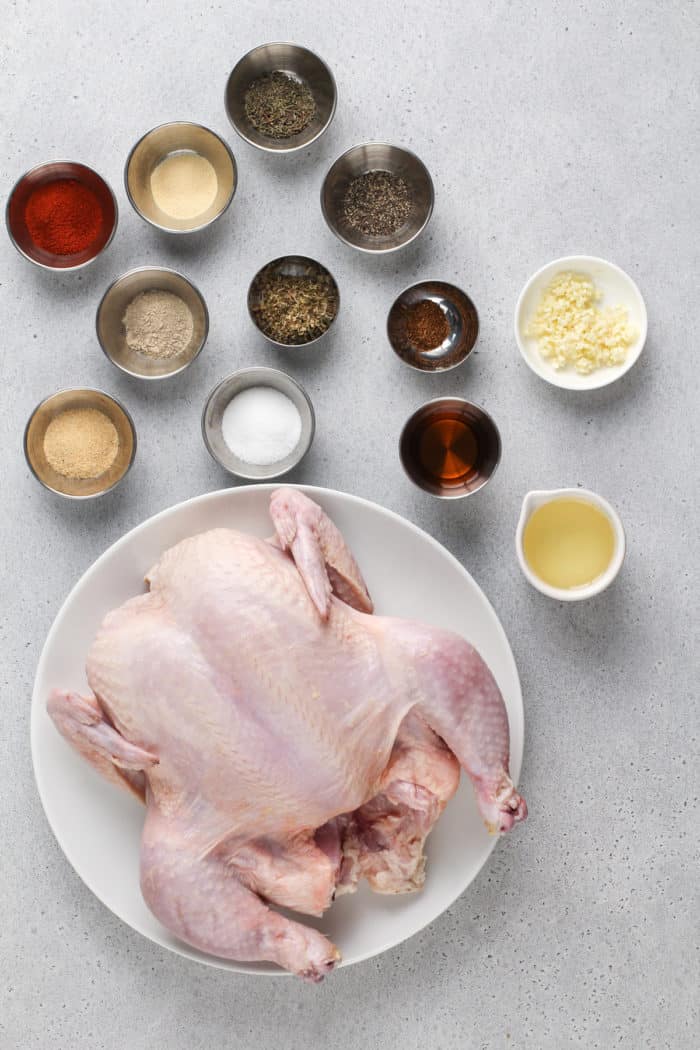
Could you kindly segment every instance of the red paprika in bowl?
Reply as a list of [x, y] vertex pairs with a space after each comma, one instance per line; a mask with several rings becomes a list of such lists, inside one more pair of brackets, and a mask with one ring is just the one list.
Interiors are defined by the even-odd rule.
[[94, 260], [111, 241], [117, 226], [117, 204], [110, 187], [96, 172], [84, 165], [72, 162], [57, 162], [38, 166], [20, 178], [13, 189], [7, 205], [6, 219], [9, 235], [19, 252], [37, 265], [54, 270], [77, 269]]

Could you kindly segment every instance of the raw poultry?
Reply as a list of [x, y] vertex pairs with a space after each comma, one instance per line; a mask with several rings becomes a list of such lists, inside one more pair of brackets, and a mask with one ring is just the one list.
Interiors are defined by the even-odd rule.
[[505, 706], [491, 672], [473, 647], [455, 633], [420, 623], [376, 615], [357, 564], [338, 530], [319, 507], [296, 489], [278, 489], [269, 506], [276, 536], [269, 541], [224, 528], [189, 537], [164, 553], [147, 578], [149, 589], [106, 616], [87, 659], [91, 697], [54, 689], [47, 704], [59, 731], [105, 776], [135, 792], [147, 805], [141, 850], [141, 886], [145, 900], [158, 919], [177, 936], [207, 953], [238, 960], [268, 960], [311, 980], [320, 980], [340, 959], [339, 951], [323, 934], [274, 910], [274, 905], [320, 916], [338, 893], [352, 891], [363, 876], [380, 893], [415, 891], [424, 883], [424, 839], [457, 788], [460, 765], [472, 779], [479, 808], [490, 831], [504, 832], [526, 817], [526, 807], [508, 774], [509, 731]]

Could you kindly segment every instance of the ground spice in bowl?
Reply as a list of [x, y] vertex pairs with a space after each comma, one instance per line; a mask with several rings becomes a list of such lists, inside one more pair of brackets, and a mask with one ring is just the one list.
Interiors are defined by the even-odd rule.
[[191, 150], [169, 153], [153, 170], [150, 177], [150, 187], [154, 202], [166, 215], [178, 220], [192, 220], [206, 213], [217, 197], [219, 186], [216, 171], [212, 163], [205, 157]]
[[403, 308], [404, 334], [405, 341], [414, 349], [420, 352], [426, 352], [437, 349], [450, 334], [450, 325], [446, 314], [434, 300], [425, 299]]
[[152, 358], [164, 360], [178, 356], [187, 350], [192, 339], [194, 328], [194, 319], [188, 306], [179, 296], [166, 290], [154, 289], [139, 293], [128, 305], [124, 314], [123, 321], [126, 345], [131, 349]]
[[316, 113], [316, 105], [313, 94], [307, 84], [279, 70], [259, 77], [252, 82], [246, 92], [244, 100], [245, 114], [253, 128], [261, 134], [274, 139], [292, 136], [300, 133], [308, 127]]
[[411, 198], [408, 186], [402, 177], [391, 172], [383, 170], [372, 170], [355, 177], [350, 182], [346, 191], [342, 207], [342, 217], [349, 226], [367, 236], [387, 236], [393, 234], [406, 222], [411, 210]]
[[295, 265], [291, 271], [284, 270], [285, 260], [277, 260], [264, 267], [254, 278], [249, 295], [249, 307], [254, 321], [263, 334], [275, 342], [285, 345], [302, 345], [313, 341], [325, 333], [332, 323], [338, 311], [339, 301], [337, 286], [330, 273], [312, 260], [307, 260], [306, 265]]
[[77, 254], [89, 248], [102, 234], [104, 221], [102, 208], [99, 199], [92, 189], [74, 178], [61, 178], [39, 186], [31, 192], [26, 202], [24, 216], [27, 231], [34, 244], [44, 251], [55, 255], [64, 256]]
[[119, 439], [116, 427], [104, 412], [93, 408], [75, 408], [62, 411], [50, 421], [44, 435], [43, 446], [46, 459], [51, 468], [63, 477], [75, 479], [92, 479], [101, 476], [112, 466], [119, 450]]

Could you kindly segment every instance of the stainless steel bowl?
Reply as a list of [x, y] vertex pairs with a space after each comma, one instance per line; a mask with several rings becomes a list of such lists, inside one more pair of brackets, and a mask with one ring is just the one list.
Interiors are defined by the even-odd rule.
[[[96, 331], [101, 348], [112, 363], [126, 374], [149, 380], [157, 380], [175, 375], [183, 371], [197, 358], [206, 341], [209, 325], [208, 309], [201, 293], [190, 281], [177, 271], [167, 268], [140, 267], [131, 270], [120, 276], [107, 289], [98, 307], [96, 317]], [[193, 334], [187, 347], [181, 354], [168, 358], [155, 358], [138, 352], [127, 345], [123, 320], [128, 305], [140, 292], [161, 290], [173, 293], [185, 302], [193, 317]]]
[[[171, 122], [154, 128], [141, 137], [132, 149], [126, 161], [124, 178], [126, 193], [133, 207], [144, 220], [159, 230], [171, 233], [190, 233], [205, 229], [218, 219], [228, 208], [236, 191], [238, 182], [236, 161], [227, 143], [213, 131], [196, 123], [186, 122]], [[155, 202], [151, 188], [151, 174], [168, 155], [189, 152], [203, 156], [214, 167], [218, 185], [217, 194], [206, 211], [190, 219], [179, 219], [164, 212]]]
[[[343, 242], [361, 251], [376, 254], [391, 252], [411, 243], [425, 228], [431, 216], [434, 204], [434, 188], [429, 172], [421, 160], [409, 150], [385, 143], [371, 142], [352, 147], [338, 158], [327, 173], [321, 188], [321, 208], [328, 227]], [[412, 200], [411, 210], [405, 223], [393, 234], [378, 236], [365, 235], [348, 224], [343, 215], [343, 204], [350, 183], [355, 177], [374, 170], [387, 171], [402, 177], [408, 185]]]
[[[400, 436], [399, 449], [401, 462], [407, 476], [422, 490], [440, 499], [458, 499], [472, 495], [484, 487], [495, 473], [501, 458], [501, 443], [499, 431], [492, 417], [478, 405], [456, 397], [442, 397], [428, 401], [413, 413], [406, 423]], [[472, 436], [469, 441], [473, 455], [472, 469], [461, 473], [456, 469], [450, 469], [450, 461], [458, 464], [462, 459], [462, 450], [459, 446], [460, 438], [458, 430], [452, 435], [437, 430], [446, 420], [465, 424]], [[426, 468], [427, 460], [435, 461], [438, 456], [443, 456], [446, 470], [451, 476], [438, 479], [436, 473]]]
[[[124, 479], [131, 467], [136, 453], [137, 442], [135, 426], [129, 413], [119, 401], [102, 391], [88, 388], [78, 388], [59, 391], [42, 401], [33, 411], [26, 426], [24, 436], [24, 451], [26, 460], [33, 474], [45, 488], [64, 497], [83, 500], [103, 495], [113, 489]], [[44, 437], [50, 421], [64, 411], [78, 408], [92, 408], [102, 411], [111, 421], [117, 430], [119, 445], [116, 459], [105, 473], [95, 478], [84, 479], [68, 478], [56, 472], [48, 462], [44, 450]]]
[[[439, 281], [424, 281], [408, 287], [394, 301], [387, 319], [387, 332], [390, 344], [400, 360], [414, 369], [431, 372], [446, 371], [456, 367], [466, 359], [476, 343], [479, 329], [479, 322], [476, 307], [468, 295], [454, 285]], [[449, 326], [448, 334], [440, 345], [430, 350], [421, 350], [411, 343], [408, 337], [406, 322], [411, 308], [424, 301], [434, 302], [441, 308]]]
[[[213, 388], [206, 401], [202, 416], [202, 435], [208, 451], [220, 466], [230, 473], [245, 480], [260, 481], [278, 477], [292, 470], [303, 458], [312, 444], [315, 432], [315, 414], [311, 400], [302, 386], [287, 374], [277, 369], [256, 366], [239, 370], [226, 377]], [[222, 430], [222, 418], [225, 409], [234, 396], [246, 389], [258, 386], [268, 386], [280, 391], [292, 400], [301, 415], [302, 429], [296, 448], [286, 457], [278, 462], [262, 466], [246, 462], [233, 454], [224, 441]]]
[[[307, 347], [317, 342], [325, 336], [335, 322], [340, 306], [340, 299], [338, 286], [331, 272], [324, 266], [315, 260], [305, 256], [287, 255], [269, 262], [257, 272], [249, 287], [247, 302], [249, 314], [253, 322], [264, 337], [274, 345], [287, 349], [298, 347]], [[329, 278], [335, 295], [334, 313], [326, 328], [318, 335], [303, 342], [282, 342], [275, 339], [265, 331], [257, 314], [258, 308], [262, 300], [262, 279], [269, 274], [294, 277], [321, 276]]]
[[[331, 123], [336, 109], [337, 91], [334, 78], [329, 68], [319, 56], [306, 48], [288, 42], [276, 42], [258, 46], [241, 58], [229, 76], [225, 92], [225, 106], [228, 117], [236, 132], [251, 145], [269, 153], [290, 153], [308, 146], [322, 135]], [[245, 112], [245, 95], [252, 83], [260, 77], [274, 72], [282, 72], [308, 86], [314, 98], [317, 110], [309, 125], [296, 135], [278, 139], [263, 135], [252, 126]]]
[[[109, 185], [97, 172], [81, 163], [66, 161], [58, 161], [39, 165], [29, 170], [17, 180], [8, 199], [5, 215], [8, 234], [16, 250], [32, 263], [46, 270], [66, 272], [81, 269], [95, 260], [110, 244], [115, 234], [118, 222], [118, 211], [116, 199]], [[25, 221], [25, 209], [30, 196], [38, 187], [63, 179], [74, 179], [92, 190], [100, 204], [103, 221], [100, 233], [94, 242], [82, 251], [72, 255], [58, 255], [47, 251], [33, 242]]]

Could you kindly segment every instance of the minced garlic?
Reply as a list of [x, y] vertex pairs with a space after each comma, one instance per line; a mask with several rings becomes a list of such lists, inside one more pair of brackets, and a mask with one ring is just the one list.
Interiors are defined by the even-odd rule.
[[556, 369], [572, 366], [581, 374], [588, 374], [596, 368], [622, 364], [628, 349], [637, 336], [637, 331], [629, 322], [627, 310], [620, 305], [599, 310], [597, 303], [602, 299], [602, 293], [587, 275], [565, 271], [556, 275], [547, 287], [526, 330], [527, 335], [536, 339], [539, 351]]

